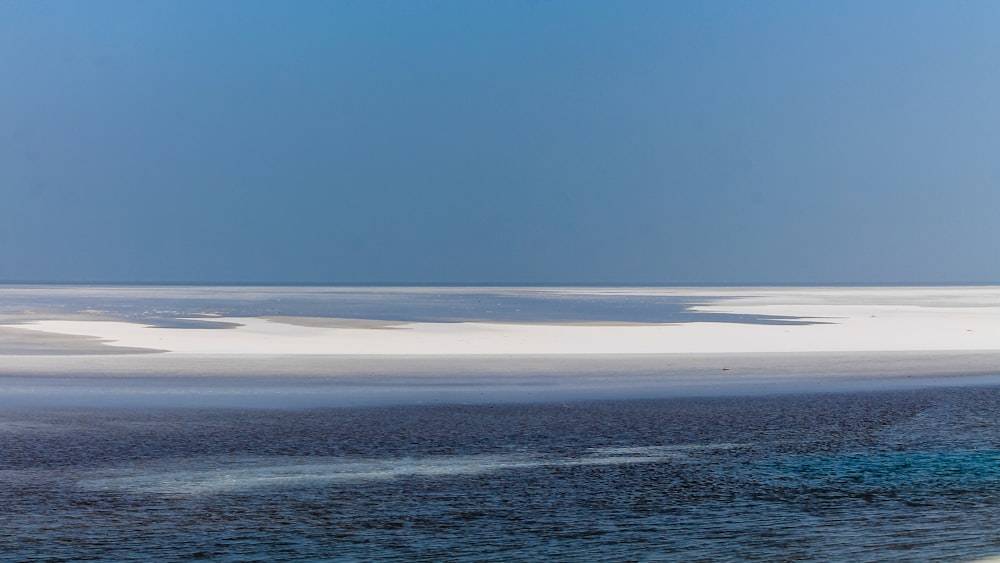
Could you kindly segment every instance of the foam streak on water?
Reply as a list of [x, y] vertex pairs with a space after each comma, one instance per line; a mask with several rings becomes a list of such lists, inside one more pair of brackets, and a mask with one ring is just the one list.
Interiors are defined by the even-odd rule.
[[182, 464], [156, 465], [135, 470], [115, 470], [103, 472], [99, 477], [81, 480], [80, 487], [91, 490], [184, 495], [224, 493], [269, 487], [317, 486], [388, 480], [407, 477], [471, 476], [501, 471], [553, 467], [655, 463], [670, 460], [682, 461], [691, 451], [705, 451], [736, 446], [731, 444], [708, 444], [695, 446], [668, 446], [609, 448], [597, 448], [577, 457], [545, 457], [523, 453], [458, 456], [438, 456], [396, 459], [326, 459], [287, 457], [258, 458], [242, 457], [200, 459], [197, 464]]

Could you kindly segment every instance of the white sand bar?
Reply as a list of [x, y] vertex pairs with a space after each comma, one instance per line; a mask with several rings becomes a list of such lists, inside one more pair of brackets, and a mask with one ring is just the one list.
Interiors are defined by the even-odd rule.
[[[673, 324], [442, 322], [361, 321], [296, 317], [212, 317], [199, 320], [235, 324], [235, 328], [163, 328], [134, 323], [79, 318], [19, 319], [2, 326], [8, 345], [0, 348], [0, 404], [76, 404], [317, 406], [438, 401], [527, 401], [815, 391], [929, 385], [1000, 385], [1000, 287], [838, 288], [582, 288], [537, 290], [572, 295], [679, 296], [712, 321], [677, 322]], [[761, 324], [761, 315], [784, 317], [802, 324]], [[16, 353], [23, 342], [30, 344], [37, 353]]]
[[400, 323], [381, 328], [359, 328], [276, 321], [262, 318], [212, 318], [214, 322], [238, 324], [233, 329], [163, 328], [123, 322], [45, 319], [9, 327], [15, 329], [95, 338], [115, 347], [161, 350], [172, 354], [255, 355], [575, 355], [622, 354], [692, 354], [933, 351], [1000, 351], [1000, 288], [806, 288], [742, 290], [698, 288], [690, 293], [711, 293], [710, 303], [691, 307], [695, 311], [741, 315], [770, 315], [796, 318], [805, 324], [756, 324], [752, 322], [689, 322], [673, 324], [617, 324], [597, 325], [470, 322]]

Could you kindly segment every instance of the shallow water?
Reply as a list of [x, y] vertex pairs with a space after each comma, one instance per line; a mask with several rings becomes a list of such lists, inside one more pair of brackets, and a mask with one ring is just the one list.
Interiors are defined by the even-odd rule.
[[1000, 388], [963, 388], [791, 396], [536, 404], [415, 406], [302, 410], [176, 409], [9, 409], [0, 411], [0, 557], [9, 561], [108, 560], [215, 561], [426, 560], [493, 561], [526, 560], [833, 560], [837, 561], [966, 560], [1000, 551]]
[[702, 296], [630, 294], [625, 290], [617, 294], [585, 293], [555, 288], [397, 287], [300, 287], [264, 286], [258, 287], [186, 286], [151, 287], [141, 286], [1, 286], [0, 291], [0, 322], [5, 316], [43, 319], [71, 315], [84, 315], [171, 327], [221, 328], [225, 325], [186, 319], [197, 315], [242, 316], [304, 316], [425, 322], [446, 322], [470, 320], [488, 320], [494, 322], [637, 322], [664, 323], [701, 321], [767, 324], [813, 324], [794, 317], [691, 311], [690, 306], [719, 300], [707, 295]]

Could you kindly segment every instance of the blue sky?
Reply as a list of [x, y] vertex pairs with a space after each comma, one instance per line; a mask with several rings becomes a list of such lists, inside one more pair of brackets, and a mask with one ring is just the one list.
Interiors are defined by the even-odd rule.
[[0, 280], [17, 281], [508, 283], [840, 283], [1000, 282], [1000, 71], [1000, 3], [895, 1], [377, 1], [0, 1]]

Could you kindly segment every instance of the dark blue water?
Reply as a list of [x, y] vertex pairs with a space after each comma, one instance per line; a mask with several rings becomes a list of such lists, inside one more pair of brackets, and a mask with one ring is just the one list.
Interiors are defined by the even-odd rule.
[[303, 410], [175, 409], [7, 409], [0, 412], [0, 559], [12, 561], [382, 561], [608, 560], [615, 561], [956, 561], [1000, 553], [1000, 388], [943, 389], [817, 395], [540, 404], [452, 405]]

